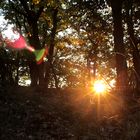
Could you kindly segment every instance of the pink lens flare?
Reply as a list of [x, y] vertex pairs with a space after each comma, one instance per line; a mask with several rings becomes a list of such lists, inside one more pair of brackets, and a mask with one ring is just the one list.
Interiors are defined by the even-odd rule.
[[29, 50], [30, 52], [34, 52], [35, 51], [34, 47], [30, 46], [26, 46], [25, 49]]
[[6, 47], [12, 48], [16, 50], [21, 50], [26, 49], [31, 52], [34, 53], [37, 64], [41, 64], [44, 60], [44, 59], [48, 53], [48, 47], [42, 48], [44, 49], [37, 50], [33, 49], [35, 48], [27, 44], [26, 40], [25, 39], [21, 34], [18, 39], [16, 39], [13, 41], [12, 41], [9, 39], [8, 38], [4, 39], [0, 33], [0, 39], [2, 42], [6, 42], [4, 43], [8, 46]]
[[23, 36], [20, 35], [19, 39], [18, 39], [14, 42], [15, 48], [16, 48], [19, 49], [17, 48], [22, 49], [27, 48], [28, 45], [27, 45], [26, 41]]
[[26, 49], [30, 51], [30, 52], [34, 52], [35, 50], [33, 47], [28, 45], [25, 39], [21, 34], [18, 39], [16, 39], [13, 41], [12, 41], [9, 39], [8, 38], [4, 39], [3, 40], [2, 35], [0, 35], [0, 40], [6, 43], [7, 47], [18, 50]]
[[20, 35], [19, 38], [14, 41], [8, 40], [10, 39], [5, 39], [5, 44], [6, 42], [7, 46], [17, 50], [27, 49], [32, 52], [34, 51], [34, 48], [28, 45], [26, 41], [22, 35]]

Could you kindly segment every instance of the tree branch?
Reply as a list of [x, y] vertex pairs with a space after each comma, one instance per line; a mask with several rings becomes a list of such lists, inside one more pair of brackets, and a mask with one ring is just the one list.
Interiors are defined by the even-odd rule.
[[26, 13], [25, 13], [18, 9], [14, 6], [14, 3], [9, 0], [9, 5], [11, 2], [11, 5], [14, 11], [26, 17], [27, 17]]
[[27, 4], [24, 0], [19, 0], [21, 3], [27, 14], [28, 13], [30, 12], [29, 8]]
[[43, 11], [44, 7], [45, 6], [41, 6], [36, 14], [36, 18], [38, 19]]

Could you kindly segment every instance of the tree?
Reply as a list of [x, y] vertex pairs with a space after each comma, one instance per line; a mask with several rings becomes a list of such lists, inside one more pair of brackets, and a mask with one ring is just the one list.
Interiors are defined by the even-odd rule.
[[128, 87], [128, 78], [127, 71], [126, 56], [123, 40], [123, 35], [124, 37], [123, 33], [122, 20], [122, 10], [123, 0], [120, 0], [116, 1], [110, 0], [112, 11], [113, 20], [114, 26], [114, 33], [113, 31], [114, 39], [114, 50], [116, 54], [116, 63], [117, 79], [117, 84], [116, 86], [117, 90], [126, 91]]
[[[5, 17], [5, 18], [9, 20], [17, 26], [22, 33], [26, 34], [30, 44], [32, 46], [36, 49], [40, 49], [44, 47], [45, 47], [46, 43], [48, 44], [49, 48], [48, 61], [48, 65], [49, 63], [47, 70], [44, 71], [44, 63], [37, 65], [35, 61], [33, 56], [29, 57], [29, 65], [30, 69], [31, 85], [34, 86], [39, 85], [43, 85], [44, 87], [44, 83], [49, 83], [45, 81], [49, 81], [49, 76], [50, 70], [49, 70], [52, 65], [50, 65], [52, 62], [54, 46], [54, 40], [56, 32], [57, 19], [57, 15], [58, 11], [57, 6], [59, 2], [53, 1], [49, 2], [43, 1], [26, 1], [22, 0], [18, 1], [10, 1], [6, 2], [8, 1], [3, 1], [3, 6]], [[49, 39], [46, 38], [48, 37]]]
[[[41, 48], [41, 44], [39, 38], [38, 23], [37, 23], [41, 14], [43, 10], [43, 6], [42, 5], [38, 6], [31, 2], [21, 0], [19, 1], [10, 1], [10, 0], [7, 2], [8, 1], [4, 1], [2, 2], [6, 5], [2, 8], [4, 9], [5, 17], [5, 18], [10, 20], [11, 22], [15, 23], [17, 27], [18, 27], [21, 32], [25, 31], [26, 34], [30, 34], [28, 37], [30, 45], [34, 47], [35, 49], [39, 49]], [[32, 62], [31, 60], [29, 65], [30, 69], [30, 74], [32, 83], [32, 86], [36, 86], [39, 79], [39, 84], [42, 79], [42, 75], [39, 75], [39, 74], [41, 70], [40, 66], [36, 65], [36, 64], [33, 58], [32, 57]], [[13, 17], [15, 18], [12, 18]]]
[[[135, 87], [137, 91], [137, 93], [140, 85], [140, 56], [138, 46], [139, 41], [138, 36], [136, 36], [134, 28], [134, 26], [133, 17], [136, 21], [136, 15], [135, 17], [136, 13], [135, 15], [134, 10], [136, 7], [133, 7], [134, 3], [134, 1], [130, 0], [126, 0], [128, 1], [125, 1], [126, 19], [127, 27], [129, 38], [130, 45], [132, 52], [131, 50], [132, 54], [133, 62], [135, 72], [136, 80], [136, 87]], [[137, 6], [138, 3], [135, 3], [136, 6]]]
[[[83, 49], [85, 53], [86, 56], [85, 57], [87, 60], [87, 67], [89, 75], [88, 81], [92, 79], [94, 79], [98, 78], [98, 75], [102, 75], [99, 71], [101, 63], [104, 62], [104, 56], [103, 50], [106, 50], [110, 48], [107, 46], [107, 42], [109, 41], [108, 37], [110, 32], [111, 26], [105, 21], [109, 21], [106, 18], [106, 16], [103, 16], [102, 9], [103, 4], [102, 3], [99, 7], [99, 3], [96, 1], [90, 1], [92, 0], [86, 1], [80, 1], [76, 0], [78, 1], [70, 1], [70, 3], [67, 11], [69, 19], [70, 27], [75, 30], [76, 30], [78, 35], [79, 40], [83, 40], [84, 43], [82, 44], [80, 49]], [[102, 56], [102, 57], [99, 58], [99, 55], [101, 52]], [[91, 72], [92, 70], [92, 74]]]
[[[33, 55], [27, 55], [26, 59], [30, 68], [30, 74], [33, 87], [34, 86], [39, 85], [49, 87], [51, 84], [51, 87], [57, 87], [61, 86], [60, 83], [63, 85], [62, 79], [64, 79], [64, 83], [68, 86], [76, 86], [83, 85], [78, 81], [89, 81], [88, 76], [95, 79], [103, 75], [108, 80], [117, 75], [117, 89], [125, 91], [128, 86], [127, 63], [126, 65], [127, 55], [129, 53], [124, 46], [125, 41], [128, 34], [123, 34], [123, 28], [124, 22], [122, 22], [123, 18], [122, 11], [124, 5], [123, 0], [114, 1], [112, 0], [108, 0], [108, 6], [106, 1], [84, 0], [73, 0], [67, 1], [63, 0], [43, 1], [38, 0], [30, 1], [31, 0], [25, 1], [24, 0], [14, 1], [11, 0], [7, 1], [3, 0], [1, 3], [6, 20], [7, 18], [12, 23], [14, 23], [21, 33], [27, 37], [30, 44], [36, 48], [34, 49], [41, 49], [47, 45], [49, 49], [49, 53], [47, 57], [45, 62], [40, 65], [36, 65]], [[139, 74], [139, 66], [137, 65], [139, 60], [139, 54], [138, 41], [135, 33], [136, 33], [135, 25], [131, 19], [137, 19], [135, 14], [133, 18], [132, 15], [133, 5], [134, 4], [138, 8], [137, 2], [133, 3], [126, 4], [127, 21], [128, 27], [128, 32], [131, 37], [131, 46], [133, 54], [133, 60], [135, 69]], [[116, 67], [113, 66], [110, 61], [111, 57], [115, 54], [116, 61]], [[110, 4], [112, 8], [112, 16], [110, 15], [109, 8]], [[112, 38], [114, 36], [114, 50], [112, 50], [113, 47]], [[27, 54], [26, 50], [23, 55]], [[114, 31], [112, 36], [112, 28]], [[111, 24], [113, 21], [113, 27]], [[116, 74], [115, 71], [115, 67], [116, 69]], [[85, 77], [85, 80], [82, 78]]]

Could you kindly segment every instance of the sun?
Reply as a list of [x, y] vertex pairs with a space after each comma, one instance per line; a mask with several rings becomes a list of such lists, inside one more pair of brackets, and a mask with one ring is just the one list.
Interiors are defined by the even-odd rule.
[[100, 94], [105, 92], [106, 90], [106, 85], [104, 81], [102, 80], [99, 80], [95, 81], [93, 85], [93, 90], [96, 92], [94, 93]]

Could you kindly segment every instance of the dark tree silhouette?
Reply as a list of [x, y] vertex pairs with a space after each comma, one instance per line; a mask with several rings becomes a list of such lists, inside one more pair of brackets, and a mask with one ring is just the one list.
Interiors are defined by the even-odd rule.
[[114, 39], [114, 50], [116, 54], [116, 63], [117, 79], [117, 83], [116, 87], [118, 91], [119, 90], [125, 91], [128, 87], [128, 78], [127, 71], [126, 56], [125, 49], [123, 41], [123, 35], [124, 37], [123, 33], [122, 20], [122, 8], [123, 0], [114, 0], [116, 1], [110, 0], [111, 5], [112, 9], [112, 13], [114, 26], [114, 33], [113, 31]]

